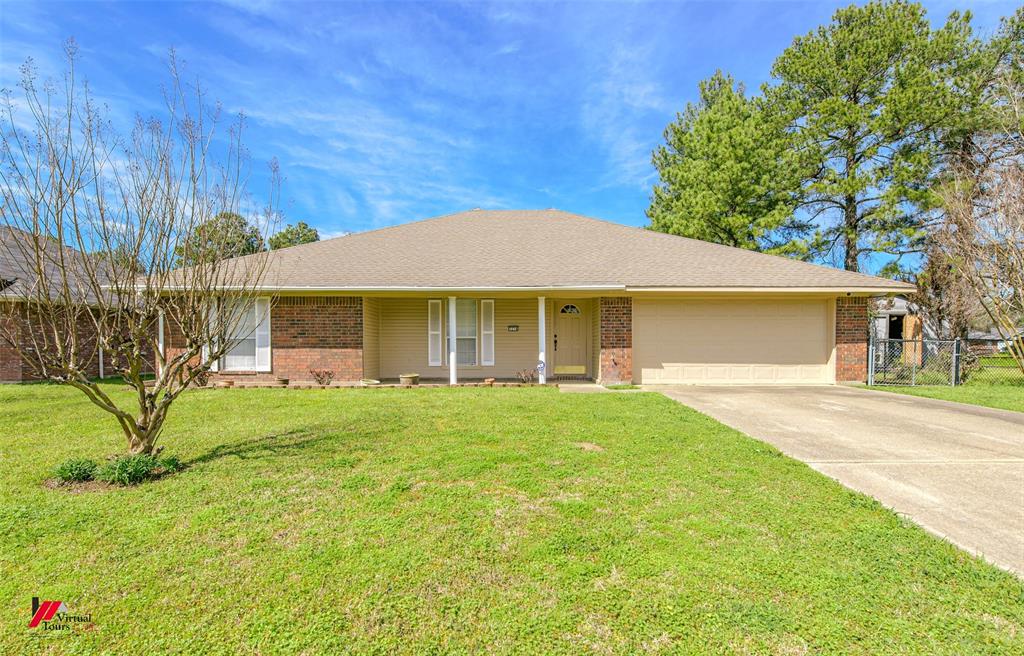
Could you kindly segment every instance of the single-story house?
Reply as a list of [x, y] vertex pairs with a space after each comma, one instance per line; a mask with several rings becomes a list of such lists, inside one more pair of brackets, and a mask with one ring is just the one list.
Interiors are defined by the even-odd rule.
[[[49, 291], [38, 287], [38, 275], [35, 270], [37, 261], [33, 254], [35, 239], [32, 234], [9, 226], [0, 226], [0, 383], [13, 383], [40, 380], [38, 365], [34, 368], [22, 355], [31, 354], [38, 345], [52, 344], [52, 338], [39, 332], [40, 323], [39, 316], [31, 311], [29, 301], [41, 294], [60, 294], [55, 284]], [[83, 351], [93, 353], [86, 364], [87, 376], [102, 377], [106, 372], [104, 355], [101, 349], [93, 350], [91, 346], [97, 338], [94, 325], [84, 317], [79, 323], [76, 331], [82, 341]], [[68, 268], [67, 274], [71, 280], [80, 275], [84, 276], [81, 263], [86, 256], [77, 250], [65, 247], [63, 257], [52, 256], [45, 280], [52, 282], [58, 278], [55, 272], [59, 260]], [[56, 242], [44, 240], [43, 244], [54, 244], [49, 248], [57, 248]]]
[[[521, 370], [537, 370], [539, 380], [588, 379], [606, 383], [675, 384], [819, 384], [866, 379], [869, 298], [911, 291], [906, 283], [636, 228], [556, 210], [518, 211], [473, 210], [274, 251], [271, 258], [262, 284], [268, 296], [256, 302], [239, 332], [237, 346], [216, 365], [216, 378], [248, 381], [311, 380], [310, 369], [330, 369], [339, 381], [395, 379], [406, 372], [451, 383], [488, 378], [514, 379]], [[177, 335], [170, 324], [162, 335], [164, 347], [174, 349]]]
[[877, 302], [873, 314], [872, 335], [875, 339], [890, 340], [939, 339], [932, 327], [923, 322], [914, 305], [905, 296], [896, 296]]

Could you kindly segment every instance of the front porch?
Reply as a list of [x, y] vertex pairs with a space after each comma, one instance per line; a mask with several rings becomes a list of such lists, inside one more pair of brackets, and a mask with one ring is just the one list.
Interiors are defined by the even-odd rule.
[[[521, 295], [506, 292], [489, 295], [378, 295], [372, 296], [283, 294], [268, 301], [269, 312], [253, 320], [259, 325], [255, 335], [239, 336], [239, 356], [223, 357], [211, 374], [211, 382], [231, 381], [245, 387], [275, 385], [286, 379], [293, 385], [314, 385], [314, 371], [331, 373], [332, 385], [351, 385], [370, 378], [389, 385], [408, 372], [418, 374], [423, 384], [481, 383], [493, 378], [498, 384], [530, 382], [541, 384], [564, 381], [632, 382], [632, 338], [631, 299], [626, 297]], [[168, 324], [163, 334], [167, 349], [181, 348], [181, 334]]]
[[493, 297], [459, 295], [438, 297], [365, 297], [364, 377], [386, 381], [396, 379], [403, 373], [418, 373], [424, 383], [444, 382], [452, 385], [494, 379], [500, 382], [520, 382], [533, 374], [533, 380], [541, 384], [561, 380], [590, 380], [598, 377], [594, 345], [599, 313], [598, 298], [552, 298], [543, 296]]

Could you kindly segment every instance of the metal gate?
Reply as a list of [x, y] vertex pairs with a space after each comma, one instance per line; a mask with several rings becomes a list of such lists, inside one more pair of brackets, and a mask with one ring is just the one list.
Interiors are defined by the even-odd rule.
[[927, 385], [958, 385], [970, 383], [1005, 385], [1024, 385], [1024, 371], [1011, 353], [1020, 346], [1017, 342], [990, 339], [954, 340], [920, 339], [913, 340], [873, 339], [869, 342], [868, 384], [908, 386]]

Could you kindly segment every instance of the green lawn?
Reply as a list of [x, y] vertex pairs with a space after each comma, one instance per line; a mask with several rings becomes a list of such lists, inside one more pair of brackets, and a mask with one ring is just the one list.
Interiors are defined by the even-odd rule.
[[[553, 389], [202, 390], [187, 394], [166, 430], [164, 444], [191, 465], [185, 472], [134, 488], [74, 493], [42, 486], [54, 464], [70, 456], [103, 457], [121, 446], [110, 421], [73, 390], [47, 386], [0, 386], [0, 651], [7, 653], [215, 654], [456, 653], [992, 653], [1024, 653], [1024, 582], [981, 562], [773, 449], [655, 394], [561, 394]], [[74, 613], [91, 613], [95, 629], [73, 635], [41, 638], [27, 628], [31, 596], [63, 600]]]
[[947, 386], [909, 386], [905, 387], [885, 386], [877, 386], [871, 389], [970, 404], [1016, 411], [1024, 413], [1024, 385], [999, 385], [970, 384], [956, 387]]

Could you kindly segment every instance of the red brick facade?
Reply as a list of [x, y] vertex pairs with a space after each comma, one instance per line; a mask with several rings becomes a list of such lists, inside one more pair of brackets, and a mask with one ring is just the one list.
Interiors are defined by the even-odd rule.
[[633, 378], [632, 365], [632, 299], [628, 297], [602, 297], [599, 304], [600, 326], [599, 380], [604, 383], [631, 383]]
[[20, 341], [20, 332], [17, 332], [17, 322], [4, 311], [0, 311], [0, 382], [19, 382], [23, 379], [22, 372], [23, 364], [19, 355], [6, 338], [7, 335]]
[[[334, 381], [357, 381], [363, 378], [363, 297], [322, 297], [281, 297], [276, 300], [271, 310], [271, 372], [220, 372], [212, 374], [211, 380], [230, 380], [250, 382], [269, 382], [285, 377], [294, 382], [305, 382], [314, 380], [309, 369], [326, 369], [334, 371]], [[168, 320], [166, 329], [168, 354], [184, 346], [180, 332]]]
[[[33, 347], [31, 330], [38, 330], [38, 321], [31, 318], [25, 306], [19, 303], [0, 303], [0, 362], [0, 382], [24, 382], [40, 380], [38, 365], [31, 365], [25, 362], [18, 352], [30, 352]], [[95, 347], [96, 336], [93, 322], [87, 316], [81, 316], [76, 320], [77, 326], [75, 331], [82, 353], [91, 353]], [[86, 366], [86, 374], [90, 377], [100, 377], [99, 355], [93, 352], [93, 356]], [[45, 335], [38, 335], [39, 342], [43, 344], [50, 343], [52, 333], [47, 330]], [[17, 340], [17, 348], [9, 342], [9, 337]]]
[[868, 298], [843, 297], [836, 301], [836, 382], [865, 382], [867, 378], [869, 328]]
[[272, 377], [285, 377], [295, 380], [312, 380], [309, 369], [327, 369], [335, 371], [335, 381], [359, 381], [363, 376], [363, 297], [282, 297], [277, 300], [271, 312], [271, 347]]

